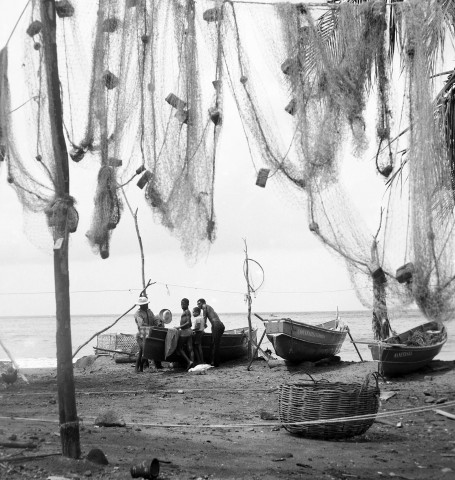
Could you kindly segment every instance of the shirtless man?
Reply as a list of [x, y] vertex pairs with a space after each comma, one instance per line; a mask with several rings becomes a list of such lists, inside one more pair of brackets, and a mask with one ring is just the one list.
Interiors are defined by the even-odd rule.
[[[181, 316], [180, 326], [176, 328], [181, 331], [180, 332], [178, 343], [178, 351], [182, 357], [186, 360], [187, 364], [187, 371], [194, 366], [194, 354], [193, 350], [192, 329], [191, 313], [189, 309], [189, 301], [186, 297], [181, 300], [181, 305], [183, 312]], [[189, 356], [185, 353], [185, 346], [188, 350]]]
[[212, 335], [211, 348], [211, 365], [215, 367], [219, 367], [219, 352], [221, 337], [225, 330], [225, 327], [214, 310], [210, 305], [207, 305], [205, 299], [202, 298], [197, 301], [197, 306], [202, 310], [205, 323], [208, 319], [211, 324]]

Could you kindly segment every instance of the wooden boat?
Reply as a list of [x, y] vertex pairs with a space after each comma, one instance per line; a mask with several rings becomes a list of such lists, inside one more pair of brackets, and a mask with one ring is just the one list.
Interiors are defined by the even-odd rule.
[[[222, 362], [247, 357], [248, 351], [248, 328], [242, 328], [240, 329], [226, 330], [221, 337], [220, 350], [220, 361]], [[143, 357], [148, 359], [155, 360], [173, 362], [178, 362], [182, 361], [182, 357], [175, 352], [166, 358], [165, 355], [165, 340], [169, 329], [161, 327], [152, 327], [149, 331], [147, 336], [144, 342]], [[210, 359], [211, 333], [204, 333], [202, 337], [202, 348], [205, 362], [210, 363]], [[253, 339], [257, 344], [256, 337], [256, 330], [253, 330]]]
[[[384, 341], [368, 345], [371, 351], [372, 359], [379, 362], [379, 371], [385, 376], [394, 376], [403, 375], [420, 369], [429, 363], [440, 351], [447, 340], [447, 332], [445, 326], [437, 322], [428, 322], [404, 332], [398, 335], [390, 337]], [[412, 339], [424, 336], [431, 341], [424, 345], [417, 345]]]
[[272, 344], [277, 355], [291, 362], [298, 363], [305, 361], [315, 361], [334, 356], [339, 352], [347, 334], [347, 327], [340, 328], [339, 318], [317, 325], [312, 325], [287, 318], [280, 318], [282, 319], [263, 320], [267, 337]]

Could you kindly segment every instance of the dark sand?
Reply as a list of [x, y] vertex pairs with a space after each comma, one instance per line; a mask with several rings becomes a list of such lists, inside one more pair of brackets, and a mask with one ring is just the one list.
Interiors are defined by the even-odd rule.
[[[288, 478], [347, 479], [401, 478], [406, 479], [455, 479], [455, 421], [436, 413], [434, 408], [455, 414], [455, 407], [446, 405], [455, 399], [455, 363], [435, 361], [418, 373], [380, 383], [381, 392], [395, 392], [394, 396], [380, 404], [379, 413], [419, 407], [434, 407], [423, 412], [398, 414], [374, 423], [365, 434], [341, 441], [313, 440], [292, 435], [278, 425], [278, 385], [309, 378], [302, 373], [307, 370], [317, 379], [362, 383], [365, 377], [377, 368], [374, 362], [359, 363], [343, 362], [315, 367], [310, 365], [269, 367], [265, 361], [257, 360], [247, 372], [247, 361], [227, 363], [202, 375], [189, 374], [180, 368], [148, 369], [142, 374], [135, 374], [133, 364], [116, 364], [110, 357], [98, 357], [92, 364], [75, 368], [76, 393], [78, 414], [82, 421], [80, 430], [82, 459], [74, 460], [61, 457], [55, 370], [24, 370], [30, 383], [19, 380], [8, 388], [0, 382], [0, 442], [32, 442], [36, 447], [28, 450], [0, 447], [0, 479], [46, 479], [55, 475], [70, 479], [130, 479], [130, 466], [154, 458], [160, 459], [160, 479], [284, 479]], [[127, 424], [123, 427], [96, 427], [93, 420], [106, 409], [113, 409]], [[110, 463], [102, 467], [84, 458], [92, 448], [101, 448]], [[4, 417], [20, 417], [26, 421]]]

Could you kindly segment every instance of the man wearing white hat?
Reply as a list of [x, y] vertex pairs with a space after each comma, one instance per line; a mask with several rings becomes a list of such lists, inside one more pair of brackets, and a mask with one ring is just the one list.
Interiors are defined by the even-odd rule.
[[[134, 318], [138, 328], [138, 333], [136, 337], [139, 347], [138, 357], [136, 363], [136, 373], [143, 372], [144, 363], [148, 360], [143, 360], [142, 356], [143, 350], [143, 345], [145, 336], [142, 332], [140, 327], [151, 326], [163, 326], [162, 320], [158, 317], [155, 316], [149, 307], [149, 299], [145, 296], [140, 296], [137, 303], [139, 307], [134, 316]], [[159, 369], [162, 368], [161, 361], [154, 361], [155, 367]]]

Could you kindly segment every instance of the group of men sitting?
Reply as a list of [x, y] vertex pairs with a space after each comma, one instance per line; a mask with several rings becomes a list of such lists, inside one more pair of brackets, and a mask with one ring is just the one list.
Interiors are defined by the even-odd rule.
[[[207, 326], [207, 319], [211, 325], [211, 337], [210, 360], [212, 367], [219, 367], [219, 360], [220, 341], [225, 329], [224, 325], [217, 314], [211, 306], [202, 298], [197, 301], [197, 305], [190, 313], [189, 306], [189, 301], [186, 297], [181, 300], [181, 305], [183, 312], [181, 316], [180, 325], [175, 329], [179, 331], [177, 349], [178, 354], [187, 362], [187, 371], [196, 365], [205, 363], [202, 347], [202, 336]], [[153, 314], [149, 307], [149, 299], [145, 296], [141, 296], [137, 303], [139, 307], [134, 316], [139, 331], [137, 338], [139, 348], [139, 352], [136, 364], [136, 373], [143, 372], [144, 366], [148, 364], [148, 359], [143, 359], [143, 351], [144, 337], [142, 333], [141, 327], [150, 326], [157, 326], [162, 327], [164, 323], [162, 318]], [[155, 359], [154, 363], [156, 368], [162, 368], [161, 361]]]

